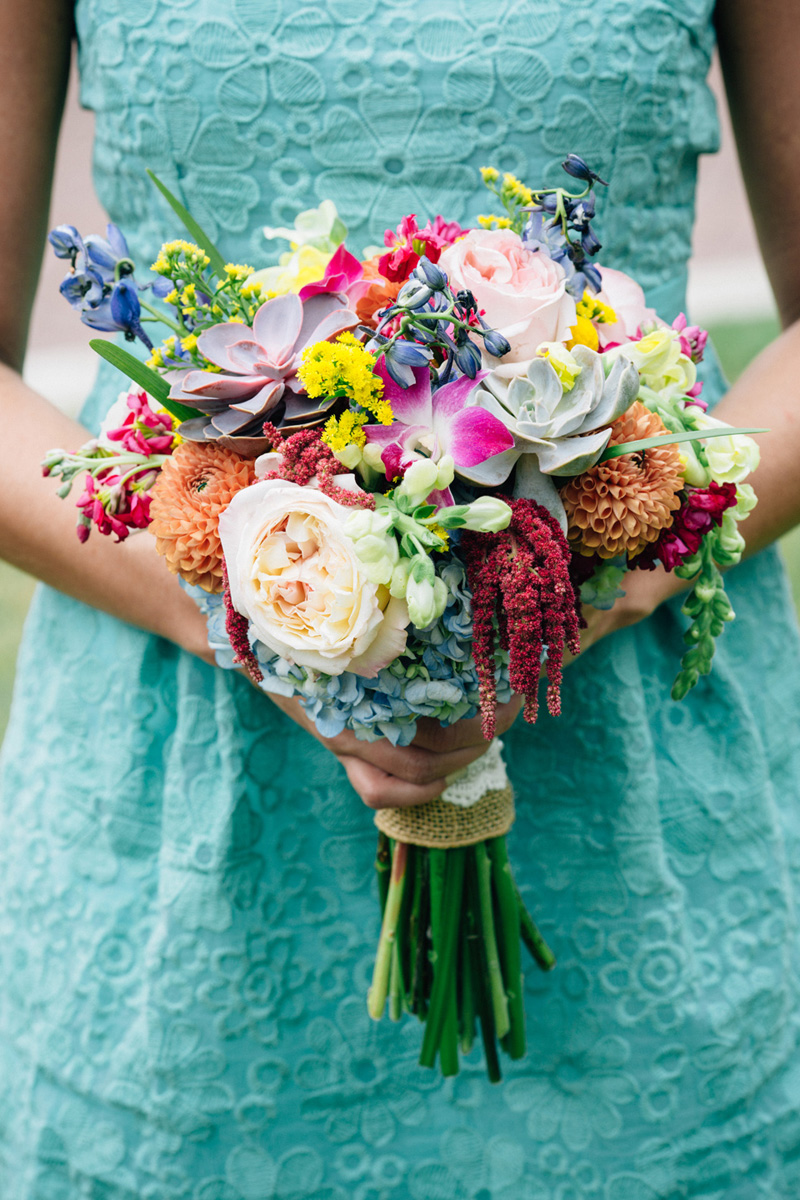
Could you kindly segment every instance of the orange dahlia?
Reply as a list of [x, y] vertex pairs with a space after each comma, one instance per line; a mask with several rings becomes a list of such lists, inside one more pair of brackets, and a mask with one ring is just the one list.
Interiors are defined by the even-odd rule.
[[358, 301], [356, 305], [356, 313], [362, 323], [373, 328], [377, 327], [376, 313], [382, 309], [390, 307], [394, 302], [402, 286], [402, 281], [390, 281], [381, 275], [378, 265], [379, 261], [379, 255], [364, 262], [363, 279], [368, 280], [374, 280], [373, 284], [369, 289]]
[[[678, 495], [684, 486], [680, 456], [676, 445], [664, 445], [647, 450], [638, 451], [602, 462], [571, 481], [561, 492], [569, 522], [568, 539], [581, 554], [612, 558], [624, 551], [632, 557], [657, 539], [661, 530], [673, 523], [673, 513], [681, 507]], [[659, 417], [637, 401], [612, 426], [611, 446], [669, 433]]]
[[209, 445], [187, 441], [180, 445], [166, 462], [151, 492], [150, 531], [155, 535], [157, 551], [164, 556], [170, 571], [211, 593], [223, 592], [223, 558], [218, 530], [219, 517], [237, 492], [255, 481], [254, 462], [213, 444]]

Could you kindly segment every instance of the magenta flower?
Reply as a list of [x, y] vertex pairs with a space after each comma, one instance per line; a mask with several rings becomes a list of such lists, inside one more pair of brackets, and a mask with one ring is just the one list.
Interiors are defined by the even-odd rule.
[[[221, 323], [203, 332], [198, 339], [199, 352], [222, 371], [192, 370], [170, 373], [172, 398], [197, 409], [202, 416], [181, 426], [181, 435], [195, 440], [224, 439], [231, 449], [259, 449], [264, 423], [283, 400], [285, 406], [284, 421], [301, 420], [309, 411], [309, 401], [296, 399], [304, 388], [297, 375], [305, 349], [317, 342], [328, 340], [359, 325], [357, 316], [343, 305], [340, 295], [324, 291], [303, 301], [294, 293], [268, 300], [256, 312], [252, 328], [240, 323]], [[311, 409], [320, 407], [313, 401]]]
[[142, 455], [169, 454], [175, 437], [171, 417], [167, 412], [156, 413], [151, 409], [148, 396], [144, 391], [132, 391], [125, 398], [129, 411], [119, 427], [105, 430], [105, 437], [112, 442], [120, 442], [123, 449], [128, 452]]
[[416, 216], [412, 213], [402, 219], [396, 231], [387, 230], [383, 241], [390, 251], [379, 260], [379, 272], [390, 281], [405, 281], [418, 264], [421, 257], [425, 256], [433, 263], [437, 263], [443, 249], [466, 232], [455, 222], [448, 223], [439, 214], [431, 224], [430, 220], [423, 229], [419, 229]]
[[337, 293], [346, 297], [349, 305], [354, 309], [361, 298], [373, 285], [374, 280], [364, 280], [363, 275], [364, 271], [363, 264], [341, 244], [328, 262], [323, 278], [319, 281], [308, 284], [299, 291], [300, 301], [305, 301], [312, 296], [324, 293]]
[[157, 472], [148, 469], [133, 478], [123, 480], [119, 470], [113, 470], [98, 478], [87, 472], [84, 482], [84, 491], [76, 503], [80, 513], [77, 528], [77, 536], [81, 542], [86, 542], [93, 524], [102, 535], [115, 535], [117, 542], [124, 541], [132, 530], [147, 528], [150, 523], [150, 498], [149, 491], [157, 477]]
[[708, 332], [695, 325], [689, 326], [685, 313], [681, 312], [672, 323], [672, 328], [680, 334], [681, 351], [696, 364], [702, 361], [708, 338]]
[[432, 393], [429, 367], [412, 368], [415, 384], [405, 389], [396, 384], [380, 361], [375, 372], [384, 380], [384, 399], [390, 402], [395, 419], [390, 426], [370, 425], [365, 427], [366, 440], [383, 448], [381, 456], [389, 478], [395, 478], [422, 456], [421, 451], [436, 460], [447, 454], [453, 458], [455, 469], [472, 467], [514, 446], [514, 436], [497, 417], [469, 401], [484, 373], [473, 380], [463, 376]]

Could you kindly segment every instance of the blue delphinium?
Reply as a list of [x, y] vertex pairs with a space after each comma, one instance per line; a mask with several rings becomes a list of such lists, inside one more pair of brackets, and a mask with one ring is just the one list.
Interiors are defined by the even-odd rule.
[[49, 241], [57, 257], [70, 260], [71, 270], [60, 286], [61, 293], [79, 313], [83, 323], [96, 330], [108, 332], [122, 332], [129, 341], [139, 338], [151, 351], [153, 346], [141, 323], [141, 306], [138, 287], [133, 278], [134, 267], [124, 235], [116, 225], [108, 223], [105, 239], [94, 234], [83, 239], [75, 227], [70, 225], [58, 226], [49, 233]]
[[[430, 717], [448, 726], [458, 720], [475, 716], [479, 710], [479, 681], [472, 653], [471, 597], [462, 563], [455, 556], [436, 572], [449, 589], [449, 599], [441, 618], [425, 629], [409, 628], [408, 646], [402, 655], [370, 680], [348, 672], [333, 677], [307, 669], [279, 657], [253, 637], [252, 644], [264, 677], [263, 690], [286, 696], [297, 695], [323, 737], [333, 737], [350, 728], [360, 740], [372, 741], [384, 737], [400, 747], [410, 744], [416, 733], [418, 717]], [[207, 618], [210, 645], [220, 667], [235, 668], [234, 656], [225, 628], [224, 598], [183, 583]], [[497, 671], [497, 699], [501, 704], [511, 699], [506, 655], [499, 655]]]

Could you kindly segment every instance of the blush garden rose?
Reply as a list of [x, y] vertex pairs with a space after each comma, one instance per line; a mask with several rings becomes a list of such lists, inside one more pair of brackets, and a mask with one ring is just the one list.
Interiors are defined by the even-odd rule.
[[238, 492], [220, 518], [220, 532], [234, 608], [251, 622], [255, 636], [278, 655], [301, 666], [336, 676], [347, 671], [369, 678], [392, 661], [406, 648], [408, 613], [405, 601], [391, 598], [387, 587], [371, 582], [343, 526], [355, 510], [343, 507], [316, 489], [280, 480], [265, 480]]

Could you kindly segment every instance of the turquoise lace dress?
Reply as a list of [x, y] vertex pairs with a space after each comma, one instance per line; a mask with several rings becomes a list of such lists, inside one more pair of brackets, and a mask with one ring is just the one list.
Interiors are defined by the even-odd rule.
[[[658, 1200], [787, 1200], [800, 1194], [800, 1073], [796, 901], [800, 879], [800, 645], [778, 556], [768, 551], [729, 576], [738, 621], [722, 637], [712, 674], [680, 705], [668, 699], [684, 626], [676, 604], [594, 648], [566, 674], [563, 717], [515, 727], [506, 744], [520, 812], [509, 842], [520, 881], [560, 960], [551, 976], [526, 969], [530, 1056], [490, 1087], [477, 1048], [456, 1080], [443, 1081], [415, 1065], [421, 1033], [416, 1022], [371, 1024], [363, 1001], [377, 931], [372, 820], [332, 757], [238, 678], [42, 587], [29, 617], [2, 766], [0, 838], [0, 1194], [10, 1200]], [[534, 181], [556, 178], [565, 151], [583, 152], [612, 184], [600, 201], [604, 261], [634, 273], [669, 318], [682, 306], [698, 153], [716, 148], [715, 109], [704, 82], [712, 47], [711, 0], [312, 0], [77, 0], [83, 99], [97, 114], [96, 179], [99, 195], [144, 265], [177, 228], [143, 174], [148, 165], [179, 190], [231, 260], [265, 263], [264, 223], [283, 225], [325, 195], [334, 198], [358, 245], [373, 243], [407, 211], [470, 221], [487, 206], [477, 168], [488, 161]], [[119, 378], [103, 371], [84, 415], [93, 426], [118, 392]], [[706, 394], [718, 397], [723, 381], [709, 370]]]

